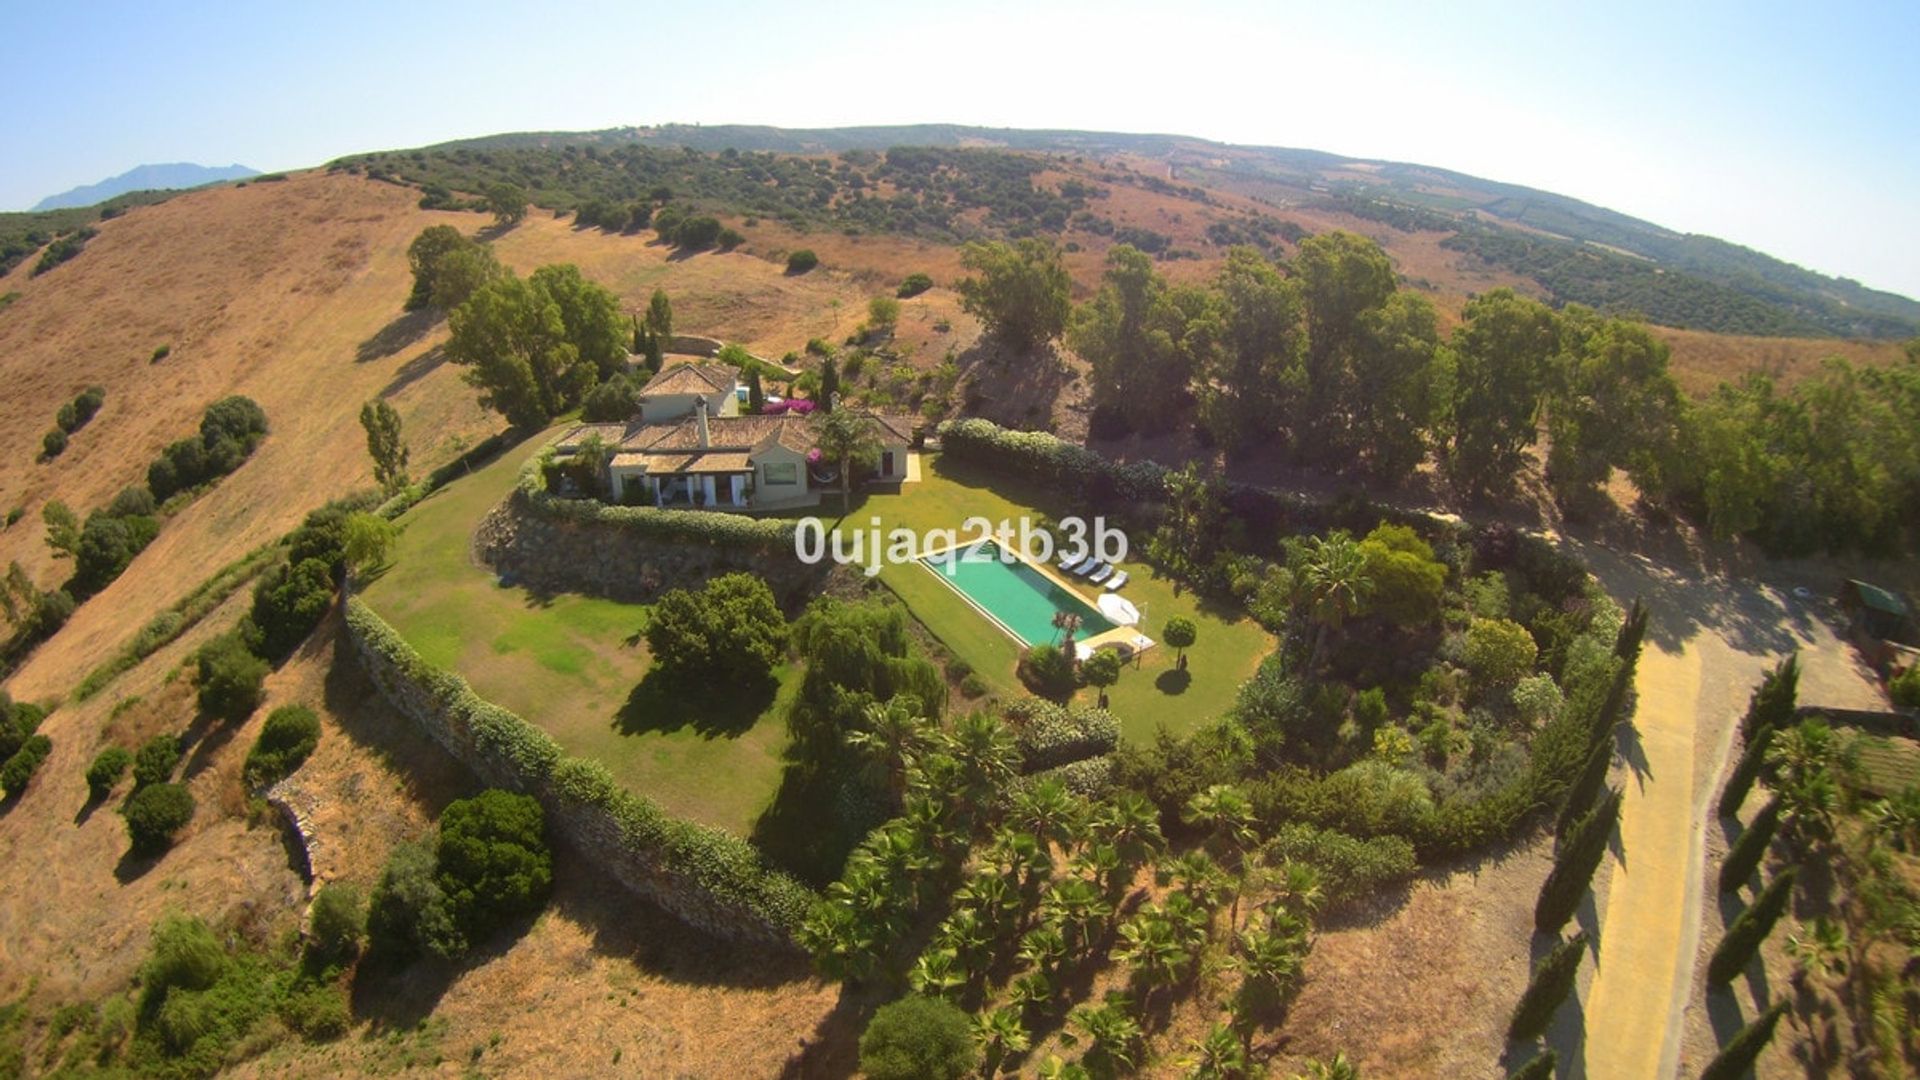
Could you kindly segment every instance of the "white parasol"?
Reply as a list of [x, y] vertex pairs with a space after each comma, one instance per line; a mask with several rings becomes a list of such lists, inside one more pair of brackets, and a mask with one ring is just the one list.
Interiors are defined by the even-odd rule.
[[1097, 599], [1097, 606], [1101, 613], [1114, 623], [1121, 626], [1134, 626], [1140, 622], [1141, 616], [1137, 608], [1128, 600], [1114, 593], [1104, 593]]

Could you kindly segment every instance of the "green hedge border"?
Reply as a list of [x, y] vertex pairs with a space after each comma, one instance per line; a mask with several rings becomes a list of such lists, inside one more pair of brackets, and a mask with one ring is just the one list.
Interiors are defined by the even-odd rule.
[[551, 454], [551, 449], [532, 455], [521, 469], [511, 498], [536, 516], [558, 521], [615, 528], [642, 539], [674, 544], [743, 549], [768, 553], [783, 550], [792, 553], [797, 526], [792, 520], [755, 518], [727, 512], [610, 505], [596, 500], [558, 498], [545, 489], [544, 468]]
[[[583, 830], [598, 832], [607, 824], [626, 850], [649, 874], [703, 894], [716, 912], [737, 917], [746, 937], [787, 944], [818, 897], [795, 879], [766, 866], [757, 850], [736, 835], [671, 816], [650, 800], [620, 786], [602, 764], [566, 756], [553, 738], [516, 714], [481, 697], [459, 676], [431, 666], [369, 606], [355, 596], [346, 603], [346, 624], [359, 646], [376, 654], [423, 693], [453, 731], [466, 730], [484, 761], [467, 763], [486, 779], [501, 781], [539, 797], [556, 818], [579, 820]], [[671, 895], [654, 896], [668, 911], [676, 911]], [[593, 814], [604, 815], [604, 823], [584, 819]]]

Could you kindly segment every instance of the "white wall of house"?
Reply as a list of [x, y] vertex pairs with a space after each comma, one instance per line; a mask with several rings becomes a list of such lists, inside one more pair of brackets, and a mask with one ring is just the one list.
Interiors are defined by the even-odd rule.
[[[653, 394], [641, 403], [641, 420], [647, 423], [667, 422], [682, 419], [692, 414], [701, 395], [689, 394]], [[733, 416], [739, 414], [739, 402], [732, 391], [717, 391], [706, 396], [710, 416]]]
[[773, 500], [795, 497], [805, 493], [807, 485], [805, 454], [783, 446], [773, 445], [754, 455], [753, 461], [756, 477], [756, 499]]
[[610, 466], [611, 483], [613, 495], [616, 502], [626, 500], [628, 490], [636, 491], [643, 490], [647, 471], [644, 465], [616, 466]]
[[876, 462], [877, 478], [883, 480], [903, 480], [907, 474], [909, 446], [905, 443], [882, 442], [881, 452]]

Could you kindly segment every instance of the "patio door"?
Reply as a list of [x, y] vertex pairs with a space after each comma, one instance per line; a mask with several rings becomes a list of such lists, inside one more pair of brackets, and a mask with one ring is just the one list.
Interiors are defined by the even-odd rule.
[[882, 476], [890, 478], [894, 475], [895, 469], [895, 451], [887, 450], [882, 453], [881, 470]]

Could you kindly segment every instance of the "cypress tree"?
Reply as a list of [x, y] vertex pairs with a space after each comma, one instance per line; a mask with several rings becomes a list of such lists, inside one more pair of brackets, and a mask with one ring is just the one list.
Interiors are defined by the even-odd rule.
[[1718, 812], [1723, 817], [1736, 817], [1764, 764], [1774, 731], [1770, 728], [1761, 728], [1749, 741], [1735, 768], [1729, 776], [1718, 805]]
[[1647, 626], [1648, 613], [1641, 599], [1636, 597], [1617, 635], [1614, 651], [1616, 656], [1630, 663], [1637, 659]]
[[820, 383], [820, 409], [830, 412], [834, 407], [834, 400], [840, 388], [840, 379], [837, 365], [833, 356], [827, 356], [823, 362]]
[[1557, 1053], [1552, 1049], [1548, 1049], [1510, 1074], [1509, 1080], [1552, 1080], [1557, 1060]]
[[1708, 980], [1711, 985], [1723, 986], [1729, 983], [1745, 969], [1775, 926], [1789, 902], [1796, 873], [1795, 868], [1788, 868], [1767, 885], [1753, 905], [1741, 913], [1729, 927], [1723, 939], [1710, 958], [1708, 969]]
[[1521, 1042], [1533, 1039], [1545, 1032], [1555, 1012], [1572, 990], [1580, 962], [1590, 938], [1587, 932], [1582, 932], [1558, 944], [1536, 965], [1529, 983], [1517, 1005], [1511, 1019], [1508, 1034], [1510, 1041]]
[[1735, 841], [1723, 862], [1718, 884], [1722, 892], [1735, 892], [1747, 882], [1763, 860], [1778, 827], [1782, 812], [1781, 800], [1776, 796], [1756, 817], [1752, 823]]
[[1568, 792], [1555, 825], [1555, 839], [1564, 840], [1570, 828], [1577, 819], [1591, 809], [1606, 779], [1612, 763], [1614, 748], [1610, 743], [1604, 741], [1594, 747], [1580, 773]]
[[1618, 820], [1621, 796], [1617, 789], [1610, 789], [1601, 802], [1579, 818], [1571, 828], [1542, 887], [1536, 904], [1535, 919], [1536, 930], [1543, 933], [1557, 933], [1573, 915], [1607, 849], [1607, 843]]
[[748, 407], [750, 412], [756, 414], [761, 412], [765, 403], [765, 396], [758, 367], [749, 369], [747, 382], [748, 390]]
[[1765, 675], [1751, 696], [1748, 710], [1742, 720], [1742, 735], [1750, 744], [1760, 729], [1777, 729], [1791, 722], [1797, 700], [1798, 656], [1796, 651]]
[[1700, 1074], [1700, 1080], [1740, 1080], [1749, 1075], [1755, 1061], [1772, 1038], [1778, 1022], [1787, 1009], [1787, 1002], [1781, 1001], [1773, 1004], [1751, 1023], [1741, 1028]]

